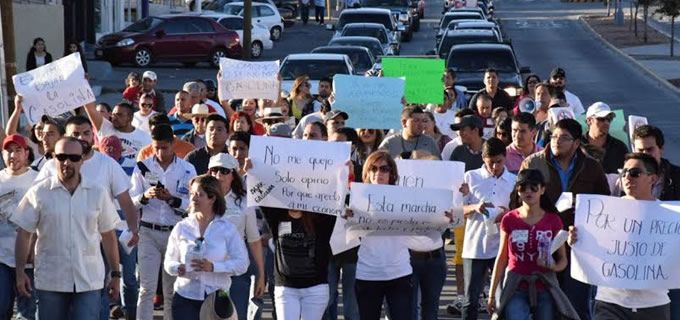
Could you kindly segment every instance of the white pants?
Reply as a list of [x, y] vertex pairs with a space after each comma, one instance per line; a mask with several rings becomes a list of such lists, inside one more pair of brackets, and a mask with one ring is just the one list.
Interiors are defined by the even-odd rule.
[[328, 284], [321, 284], [307, 288], [296, 288], [276, 286], [274, 290], [276, 310], [277, 319], [290, 320], [317, 320], [322, 319], [329, 300], [329, 288]]
[[[153, 302], [153, 298], [156, 292], [158, 281], [159, 269], [164, 258], [170, 232], [163, 232], [144, 227], [139, 227], [138, 260], [140, 289], [137, 304], [137, 320], [152, 320], [154, 311]], [[171, 276], [162, 270], [164, 320], [172, 320], [172, 316], [171, 312], [172, 306], [173, 289], [175, 277]]]

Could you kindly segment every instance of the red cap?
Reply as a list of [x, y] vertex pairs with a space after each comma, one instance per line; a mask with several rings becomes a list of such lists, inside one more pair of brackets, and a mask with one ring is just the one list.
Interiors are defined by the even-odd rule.
[[17, 134], [13, 134], [5, 137], [3, 141], [3, 150], [7, 149], [8, 145], [11, 143], [15, 143], [19, 146], [25, 149], [28, 149], [28, 145], [26, 140], [27, 139], [22, 136]]

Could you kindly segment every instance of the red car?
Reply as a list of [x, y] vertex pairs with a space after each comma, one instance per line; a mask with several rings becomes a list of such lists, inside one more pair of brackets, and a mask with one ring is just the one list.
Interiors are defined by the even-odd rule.
[[130, 62], [140, 67], [144, 67], [159, 61], [178, 61], [190, 66], [198, 62], [206, 61], [218, 68], [220, 57], [240, 58], [242, 49], [237, 32], [228, 30], [212, 19], [198, 16], [174, 16], [147, 17], [134, 23], [121, 31], [103, 36], [97, 43], [95, 49], [95, 55], [97, 59], [109, 61], [112, 65]]

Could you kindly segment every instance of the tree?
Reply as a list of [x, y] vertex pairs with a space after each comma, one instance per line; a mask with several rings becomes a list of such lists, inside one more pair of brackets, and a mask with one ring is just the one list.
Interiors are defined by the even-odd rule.
[[637, 0], [638, 4], [643, 6], [643, 11], [644, 26], [643, 33], [643, 42], [646, 43], [648, 42], [648, 25], [649, 7], [654, 4], [657, 0]]
[[671, 18], [671, 29], [670, 52], [670, 56], [674, 56], [674, 44], [675, 40], [674, 33], [674, 24], [675, 20], [680, 14], [680, 0], [660, 0], [660, 7], [655, 12], [661, 13]]

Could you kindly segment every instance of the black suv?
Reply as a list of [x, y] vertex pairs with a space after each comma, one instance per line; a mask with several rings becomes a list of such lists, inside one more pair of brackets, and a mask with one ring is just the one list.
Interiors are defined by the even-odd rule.
[[402, 33], [402, 41], [410, 41], [413, 36], [413, 32], [419, 31], [420, 27], [420, 17], [418, 13], [418, 0], [361, 0], [361, 7], [385, 8], [390, 10], [396, 21], [403, 25], [405, 30]]

